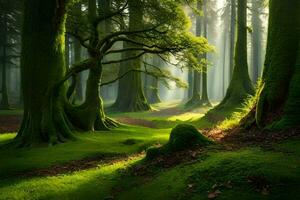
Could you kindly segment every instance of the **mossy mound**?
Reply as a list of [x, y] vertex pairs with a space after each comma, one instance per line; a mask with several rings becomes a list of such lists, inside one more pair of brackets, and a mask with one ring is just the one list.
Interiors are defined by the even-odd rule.
[[148, 149], [147, 152], [146, 159], [152, 159], [158, 156], [162, 155], [171, 154], [174, 152], [185, 150], [197, 146], [201, 147], [209, 145], [213, 143], [213, 142], [199, 132], [194, 126], [186, 124], [181, 124], [176, 126], [176, 127], [172, 129], [168, 143], [161, 147], [153, 147]]

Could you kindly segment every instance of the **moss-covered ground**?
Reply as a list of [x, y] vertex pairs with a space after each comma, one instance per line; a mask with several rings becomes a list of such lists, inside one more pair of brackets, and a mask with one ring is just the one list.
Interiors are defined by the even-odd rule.
[[145, 149], [153, 145], [164, 145], [168, 140], [171, 128], [180, 123], [185, 122], [193, 124], [200, 128], [199, 120], [207, 109], [201, 109], [197, 111], [186, 111], [181, 107], [174, 108], [170, 105], [156, 105], [157, 111], [141, 113], [111, 113], [112, 118], [128, 118], [149, 121], [154, 123], [155, 127], [145, 127], [140, 121], [135, 125], [121, 127], [108, 132], [84, 133], [76, 133], [77, 141], [67, 143], [49, 147], [43, 146], [25, 149], [6, 149], [5, 143], [10, 142], [16, 133], [0, 134], [0, 199], [57, 199], [61, 200], [72, 199], [92, 200], [97, 199], [152, 200], [159, 199], [164, 200], [215, 199], [238, 200], [270, 199], [281, 200], [300, 200], [299, 190], [300, 186], [300, 138], [295, 138], [274, 143], [270, 142], [267, 146], [256, 145], [233, 148], [223, 144], [218, 144], [192, 157], [176, 164], [164, 166], [150, 166], [143, 173], [143, 166], [145, 162]]

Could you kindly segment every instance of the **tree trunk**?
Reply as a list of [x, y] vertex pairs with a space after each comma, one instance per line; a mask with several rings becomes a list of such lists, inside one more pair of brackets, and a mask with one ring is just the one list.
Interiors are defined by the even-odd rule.
[[[145, 92], [146, 90], [147, 92], [147, 99], [150, 104], [154, 104], [162, 102], [161, 101], [158, 92], [158, 78], [150, 76], [147, 77], [147, 83]], [[153, 61], [153, 65], [157, 67], [161, 67], [161, 61], [159, 57], [155, 55], [154, 54]]]
[[[207, 106], [211, 106], [211, 104], [208, 97], [207, 79], [207, 70], [208, 66], [207, 65], [203, 68], [202, 75], [202, 90], [201, 101], [202, 105]], [[204, 29], [203, 31], [203, 35], [206, 39], [207, 37], [207, 5], [207, 1], [205, 0], [203, 0], [204, 19], [203, 24]], [[207, 61], [207, 55], [205, 52], [204, 57]]]
[[3, 26], [4, 24], [3, 31], [3, 42], [2, 59], [2, 83], [1, 96], [0, 109], [9, 109], [8, 91], [7, 84], [7, 63], [6, 59], [7, 55], [7, 34], [7, 26], [6, 15], [4, 15], [4, 19]]
[[247, 26], [246, 22], [247, 14], [247, 0], [238, 0], [238, 32], [235, 53], [235, 59], [233, 75], [226, 93], [225, 97], [222, 101], [217, 108], [219, 109], [228, 107], [237, 106], [244, 102], [247, 97], [254, 94], [254, 89], [250, 79], [248, 71], [247, 56]]
[[[78, 128], [85, 131], [90, 131], [99, 130], [97, 131], [107, 130], [118, 125], [115, 121], [109, 118], [105, 115], [102, 99], [100, 95], [100, 89], [101, 81], [103, 73], [103, 67], [101, 64], [101, 60], [94, 58], [95, 62], [92, 67], [89, 71], [89, 75], [87, 80], [85, 101], [80, 106], [74, 107], [68, 106], [67, 112], [71, 122]], [[100, 37], [105, 37], [106, 33], [104, 22], [99, 25], [101, 29], [98, 34], [98, 29], [94, 27], [93, 32], [93, 36], [90, 42], [91, 45], [97, 45]], [[89, 13], [88, 11], [90, 23], [92, 23], [97, 16], [96, 0], [89, 0], [88, 5]], [[93, 58], [94, 54], [91, 52], [89, 52], [90, 57]]]
[[24, 115], [21, 127], [16, 138], [16, 142], [22, 146], [30, 146], [37, 143], [45, 142], [51, 144], [62, 142], [73, 137], [70, 127], [71, 126], [67, 119], [63, 108], [66, 101], [65, 95], [65, 85], [59, 90], [55, 88], [58, 80], [62, 79], [65, 73], [65, 59], [64, 52], [65, 48], [64, 44], [65, 40], [64, 34], [66, 6], [66, 1], [38, 0], [25, 0], [24, 7], [24, 16], [22, 36], [22, 49], [21, 66], [22, 88], [24, 100]]
[[270, 7], [269, 30], [267, 45], [267, 50], [261, 90], [256, 109], [256, 121], [259, 127], [267, 127], [275, 129], [282, 129], [297, 126], [299, 126], [300, 122], [300, 72], [300, 1], [296, 0], [285, 1], [279, 0], [270, 0]]
[[193, 71], [190, 67], [188, 70], [188, 92], [187, 97], [188, 99], [192, 98], [193, 90]]
[[[200, 106], [202, 105], [200, 93], [201, 77], [201, 73], [195, 70], [193, 70], [193, 83], [192, 96], [188, 101], [186, 104], [187, 107], [191, 107]], [[202, 30], [202, 17], [198, 15], [196, 18], [196, 36], [199, 37], [201, 36]], [[200, 12], [203, 8], [203, 6], [201, 1], [197, 1], [197, 8]], [[200, 55], [197, 56], [200, 58]], [[200, 60], [199, 61], [200, 63]]]
[[[141, 74], [138, 72], [132, 72], [123, 78], [124, 79], [119, 80], [119, 90], [117, 98], [115, 103], [113, 106], [116, 110], [121, 111], [126, 111], [130, 112], [151, 110], [151, 108], [145, 97], [142, 84]], [[140, 30], [143, 25], [143, 9], [142, 1], [138, 0], [129, 0], [128, 4], [129, 8], [129, 30]], [[126, 62], [121, 63], [120, 68], [120, 74], [123, 74], [128, 71], [132, 69], [137, 69], [137, 70], [141, 69], [142, 63], [142, 58], [137, 59]], [[128, 57], [132, 57], [136, 56], [139, 52], [133, 51], [126, 52], [121, 56]], [[124, 48], [130, 48], [135, 46], [132, 44], [128, 44], [124, 43]], [[131, 36], [131, 39], [135, 40], [134, 36]]]
[[[77, 76], [76, 88], [76, 92], [75, 99], [80, 102], [82, 102], [84, 98], [83, 95], [83, 74], [81, 73], [80, 72]], [[74, 59], [75, 63], [77, 63], [81, 61], [81, 46], [79, 42], [75, 38], [74, 43]]]
[[222, 74], [223, 72], [222, 77], [222, 98], [224, 98], [225, 94], [225, 77], [226, 65], [227, 45], [227, 33], [228, 29], [226, 25], [224, 27], [224, 31], [223, 35], [224, 33], [223, 41], [224, 39], [223, 43], [224, 41], [223, 46], [223, 65]]
[[261, 6], [258, 0], [252, 0], [252, 30], [253, 28], [252, 35], [252, 57], [253, 69], [252, 80], [254, 84], [256, 83], [260, 75], [259, 72], [259, 70], [262, 66], [261, 60], [262, 50], [261, 31], [262, 33], [262, 23], [260, 17], [260, 6]]
[[231, 17], [230, 34], [230, 55], [229, 60], [230, 58], [229, 68], [230, 66], [229, 75], [229, 80], [231, 81], [233, 73], [234, 65], [234, 52], [236, 40], [236, 6], [236, 0], [231, 0]]

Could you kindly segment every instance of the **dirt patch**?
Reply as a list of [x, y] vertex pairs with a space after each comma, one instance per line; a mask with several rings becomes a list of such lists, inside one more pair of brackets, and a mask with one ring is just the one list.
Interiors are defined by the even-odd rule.
[[19, 128], [22, 120], [22, 117], [20, 116], [0, 116], [0, 134], [3, 133], [7, 133], [14, 132], [18, 131]]
[[44, 168], [28, 171], [24, 171], [17, 174], [18, 176], [23, 177], [36, 177], [55, 176], [61, 174], [70, 173], [78, 171], [83, 170], [94, 168], [100, 165], [107, 164], [111, 164], [122, 161], [125, 161], [131, 158], [129, 156], [124, 154], [119, 154], [121, 155], [106, 156], [108, 155], [99, 155], [94, 157], [86, 158], [79, 160], [72, 161], [62, 164], [60, 164]]
[[154, 122], [142, 119], [137, 119], [125, 117], [120, 117], [122, 118], [117, 118], [116, 120], [122, 123], [127, 124], [141, 126], [151, 128], [157, 128], [156, 124]]
[[300, 128], [281, 131], [272, 132], [270, 131], [263, 131], [259, 129], [255, 128], [249, 129], [251, 130], [246, 130], [240, 127], [238, 127], [228, 131], [223, 131], [218, 129], [206, 130], [202, 130], [202, 133], [213, 140], [225, 145], [240, 146], [250, 146], [254, 145], [264, 147], [271, 147], [273, 143], [275, 143], [286, 140], [292, 138], [300, 137]]

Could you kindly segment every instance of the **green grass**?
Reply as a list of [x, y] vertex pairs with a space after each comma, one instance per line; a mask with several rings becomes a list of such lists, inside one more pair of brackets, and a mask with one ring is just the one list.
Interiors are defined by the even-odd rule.
[[[161, 199], [166, 200], [207, 199], [207, 191], [212, 191], [213, 185], [231, 181], [233, 188], [217, 188], [222, 192], [217, 199], [232, 200], [236, 199], [240, 200], [265, 199], [280, 200], [284, 199], [295, 200], [299, 197], [297, 189], [300, 187], [300, 162], [299, 158], [300, 152], [300, 140], [295, 140], [282, 143], [274, 146], [275, 151], [268, 151], [258, 148], [249, 148], [233, 151], [224, 151], [213, 149], [204, 155], [200, 155], [197, 162], [183, 164], [167, 169], [156, 169], [154, 175], [148, 176], [135, 176], [125, 173], [128, 167], [137, 163], [141, 164], [143, 156], [139, 156], [109, 164], [102, 164], [95, 168], [49, 177], [22, 178], [12, 177], [1, 179], [0, 184], [0, 199], [84, 199], [104, 199], [114, 195], [114, 199], [129, 200], [144, 200]], [[261, 191], [256, 190], [255, 184], [248, 182], [249, 177], [263, 178], [270, 187], [268, 195], [263, 195]], [[47, 158], [51, 160], [52, 156], [46, 158], [23, 160], [18, 160], [19, 156], [12, 154], [8, 161], [17, 160], [16, 165], [25, 164], [22, 162], [31, 162], [31, 166], [39, 166], [39, 162], [46, 162]], [[124, 150], [121, 147], [100, 147], [102, 152], [119, 152]], [[56, 150], [49, 150], [60, 154], [66, 159], [73, 157], [61, 151], [61, 146], [50, 147]], [[40, 155], [40, 149], [32, 149], [29, 157]], [[122, 139], [134, 137], [130, 133]], [[106, 141], [110, 136], [105, 135], [101, 137]], [[73, 153], [78, 155], [80, 150], [78, 149]], [[124, 152], [134, 151], [134, 149], [128, 149]], [[166, 139], [163, 132], [159, 134], [163, 134], [162, 140]], [[118, 145], [121, 140], [116, 140]]]
[[[208, 191], [215, 191], [211, 188], [216, 184], [224, 183], [231, 181], [232, 188], [216, 187], [222, 192], [217, 199], [231, 200], [236, 199], [240, 200], [267, 199], [276, 199], [281, 200], [285, 199], [294, 200], [299, 199], [300, 176], [299, 147], [296, 154], [287, 154], [279, 152], [264, 151], [258, 148], [251, 148], [249, 149], [244, 149], [233, 152], [213, 152], [209, 154], [195, 163], [189, 164], [183, 164], [169, 170], [165, 170], [157, 174], [150, 180], [146, 182], [141, 178], [131, 181], [131, 185], [127, 185], [129, 181], [123, 180], [123, 185], [125, 185], [125, 191], [119, 195], [117, 199], [130, 199], [141, 200], [162, 199], [167, 200], [180, 199], [184, 200], [188, 199], [203, 200], [208, 199]], [[253, 177], [259, 182], [260, 178], [266, 181], [270, 187], [268, 195], [264, 195], [261, 190], [256, 188], [256, 183], [248, 183], [248, 177]], [[285, 143], [279, 146], [294, 147], [295, 143], [300, 147], [300, 141]], [[137, 187], [132, 187], [133, 184]]]
[[[170, 103], [161, 103], [152, 105], [154, 111], [151, 111], [122, 113], [114, 111], [108, 111], [108, 115], [113, 118], [122, 118], [141, 119], [152, 122], [155, 127], [160, 128], [172, 128], [179, 124], [184, 123], [195, 125], [199, 127], [197, 122], [201, 119], [210, 108], [211, 107], [206, 107], [190, 109], [186, 109], [183, 103], [179, 102], [172, 102]], [[168, 112], [168, 111], [173, 109], [176, 113]], [[208, 126], [203, 124], [202, 124], [200, 128]]]
[[[76, 141], [54, 146], [29, 149], [0, 149], [0, 176], [7, 176], [20, 171], [29, 170], [46, 167], [60, 163], [62, 163], [73, 160], [78, 160], [87, 157], [95, 156], [100, 154], [101, 155], [130, 154], [143, 151], [154, 143], [164, 143], [168, 140], [170, 129], [157, 129], [153, 130], [148, 128], [128, 126], [126, 127], [115, 129], [109, 132], [102, 132], [90, 133], [76, 134], [78, 140]], [[0, 144], [11, 140], [14, 136], [14, 134], [5, 134], [0, 136]], [[130, 145], [123, 143], [129, 139], [134, 139], [137, 143]]]
[[[170, 200], [208, 200], [208, 191], [212, 192], [218, 189], [222, 193], [216, 198], [223, 200], [258, 200], [262, 199], [279, 200], [299, 200], [298, 191], [300, 187], [300, 140], [296, 139], [278, 144], [273, 144], [271, 150], [267, 150], [256, 147], [227, 151], [216, 148], [207, 149], [205, 153], [200, 155], [196, 161], [182, 164], [168, 168], [154, 168], [152, 175], [136, 176], [126, 172], [133, 165], [139, 165], [143, 163], [144, 155], [136, 155], [113, 162], [103, 163], [94, 168], [45, 177], [21, 177], [17, 176], [24, 171], [45, 168], [75, 160], [101, 155], [109, 157], [114, 155], [133, 154], [143, 151], [153, 144], [165, 144], [168, 140], [170, 131], [169, 126], [184, 122], [195, 124], [202, 127], [215, 124], [204, 119], [199, 121], [197, 113], [185, 111], [175, 116], [170, 115], [156, 116], [152, 112], [130, 113], [111, 113], [111, 116], [128, 117], [149, 120], [158, 124], [158, 128], [154, 129], [142, 127], [130, 126], [121, 127], [108, 132], [84, 133], [76, 133], [78, 140], [54, 146], [22, 149], [8, 149], [0, 148], [0, 200], [15, 199], [34, 200], [41, 199], [66, 200], [73, 199], [84, 200], [95, 199], [104, 200], [111, 196], [119, 200], [151, 200], [155, 199]], [[14, 139], [16, 134], [0, 134], [0, 146]], [[267, 195], [262, 194], [260, 180], [269, 186]], [[227, 188], [219, 184], [231, 181], [232, 188]], [[157, 108], [165, 107], [169, 105], [158, 105]], [[250, 183], [248, 178], [253, 178], [254, 182]], [[211, 189], [215, 184], [219, 186], [215, 189]]]

